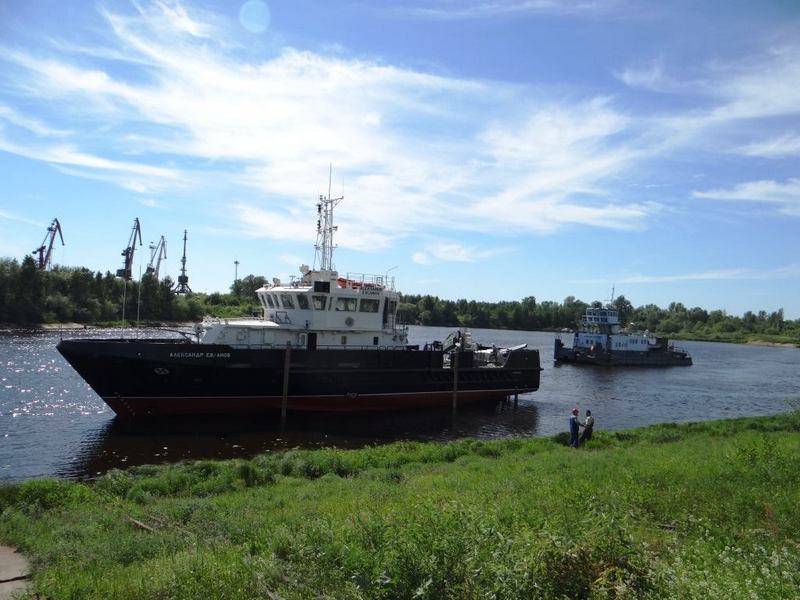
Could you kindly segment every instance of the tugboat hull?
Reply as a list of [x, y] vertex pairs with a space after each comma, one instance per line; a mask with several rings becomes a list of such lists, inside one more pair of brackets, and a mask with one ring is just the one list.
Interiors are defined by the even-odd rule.
[[[284, 369], [287, 362], [287, 350], [273, 348], [245, 349], [222, 345], [198, 344], [171, 340], [69, 340], [60, 342], [57, 349], [118, 416], [131, 419], [163, 415], [267, 413], [280, 409], [284, 398]], [[287, 407], [289, 411], [336, 412], [368, 412], [451, 406], [455, 388], [459, 404], [501, 398], [538, 390], [540, 367], [538, 351], [525, 349], [512, 351], [504, 367], [475, 367], [471, 351], [460, 354], [457, 382], [454, 370], [443, 366], [442, 351], [396, 350], [316, 350], [292, 349], [288, 356]]]
[[639, 366], [654, 367], [677, 366], [692, 366], [691, 356], [681, 350], [659, 349], [653, 349], [645, 351], [601, 351], [593, 353], [579, 349], [565, 347], [561, 340], [555, 339], [554, 359], [556, 363], [563, 363], [586, 364], [604, 366]]

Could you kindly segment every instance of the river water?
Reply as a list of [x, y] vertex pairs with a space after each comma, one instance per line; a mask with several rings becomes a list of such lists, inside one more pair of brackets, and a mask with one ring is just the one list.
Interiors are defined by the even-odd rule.
[[[478, 342], [508, 346], [524, 343], [540, 350], [543, 369], [540, 390], [520, 397], [518, 407], [508, 404], [460, 409], [454, 417], [450, 410], [365, 416], [313, 417], [290, 414], [283, 432], [274, 416], [241, 420], [213, 418], [132, 427], [115, 421], [113, 413], [54, 350], [60, 336], [58, 332], [0, 333], [0, 480], [17, 480], [36, 476], [93, 477], [111, 468], [195, 458], [247, 457], [265, 451], [295, 447], [356, 447], [401, 439], [446, 440], [464, 437], [489, 438], [553, 434], [566, 429], [569, 410], [574, 406], [593, 411], [598, 429], [617, 429], [662, 422], [678, 422], [750, 415], [768, 415], [783, 412], [800, 402], [800, 350], [698, 342], [681, 342], [695, 359], [692, 367], [608, 369], [570, 365], [552, 365], [553, 333], [474, 329], [472, 334]], [[409, 337], [412, 344], [442, 339], [453, 329], [412, 327]], [[119, 337], [119, 329], [64, 334], [67, 336]], [[164, 337], [164, 333], [144, 330], [140, 335]]]

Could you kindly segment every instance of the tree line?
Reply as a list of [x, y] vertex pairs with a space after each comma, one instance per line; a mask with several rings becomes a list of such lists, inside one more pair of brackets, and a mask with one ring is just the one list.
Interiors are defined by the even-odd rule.
[[[557, 330], [574, 328], [588, 307], [603, 307], [603, 303], [596, 301], [588, 303], [569, 295], [563, 302], [549, 301], [537, 301], [533, 295], [517, 301], [483, 302], [461, 299], [454, 301], [428, 295], [403, 295], [399, 310], [400, 317], [407, 323], [434, 326], [451, 326], [481, 328], [529, 330]], [[688, 308], [679, 302], [673, 302], [666, 308], [651, 304], [636, 307], [622, 294], [613, 300], [612, 305], [619, 311], [621, 323], [630, 329], [675, 337], [739, 342], [754, 339], [800, 343], [800, 320], [786, 320], [782, 309], [772, 312], [760, 311], [756, 313], [749, 311], [740, 316], [731, 315], [723, 310], [708, 310], [698, 307]]]
[[[94, 272], [86, 268], [56, 266], [47, 272], [38, 269], [30, 255], [20, 262], [14, 259], [0, 259], [0, 323], [23, 325], [64, 322], [95, 324], [120, 322], [124, 298], [126, 321], [134, 321], [137, 315], [142, 322], [178, 321], [196, 321], [206, 315], [222, 317], [246, 316], [261, 313], [256, 291], [266, 283], [266, 277], [251, 274], [235, 281], [227, 293], [177, 295], [173, 293], [174, 282], [168, 277], [158, 280], [151, 276], [126, 283], [109, 272]], [[483, 302], [463, 299], [452, 301], [429, 295], [402, 295], [398, 315], [404, 323], [432, 326], [533, 330], [557, 330], [574, 328], [588, 306], [602, 307], [599, 301], [588, 303], [569, 296], [562, 301], [538, 301], [533, 295], [518, 301]], [[708, 311], [699, 307], [688, 308], [676, 301], [664, 308], [652, 304], [636, 307], [622, 295], [611, 302], [620, 313], [621, 322], [631, 329], [684, 338], [736, 341], [746, 341], [753, 338], [800, 343], [800, 320], [787, 320], [782, 309], [770, 313], [749, 311], [738, 317], [721, 310]]]
[[27, 256], [21, 263], [14, 259], [0, 259], [0, 323], [19, 325], [34, 325], [44, 323], [75, 322], [87, 324], [119, 323], [123, 317], [123, 303], [125, 320], [132, 323], [137, 317], [143, 322], [166, 321], [196, 321], [207, 315], [224, 317], [248, 315], [259, 309], [255, 291], [263, 283], [263, 279], [251, 275], [237, 282], [235, 294], [200, 294], [177, 295], [173, 292], [174, 282], [168, 277], [158, 280], [150, 275], [143, 276], [140, 281], [125, 282], [111, 273], [94, 272], [86, 268], [57, 266], [47, 271], [39, 270], [31, 256]]

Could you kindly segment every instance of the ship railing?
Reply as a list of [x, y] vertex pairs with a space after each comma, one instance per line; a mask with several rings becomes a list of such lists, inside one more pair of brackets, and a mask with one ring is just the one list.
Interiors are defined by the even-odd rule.
[[263, 321], [265, 320], [263, 316], [252, 316], [230, 317], [211, 317], [207, 316], [203, 319], [202, 323], [207, 324], [229, 324], [230, 321]]
[[[408, 350], [419, 351], [419, 346], [416, 344], [394, 345], [384, 345], [380, 346], [368, 345], [348, 345], [344, 346], [335, 344], [329, 345], [323, 345], [317, 344], [316, 350], [332, 350], [336, 349], [343, 350], [353, 350], [396, 351], [401, 350], [406, 351]], [[237, 343], [233, 346], [238, 349], [286, 349], [286, 342], [282, 343], [243, 344]], [[307, 349], [307, 344], [290, 343], [292, 349], [297, 350]]]
[[348, 272], [345, 277], [346, 283], [346, 287], [357, 289], [386, 289], [391, 291], [395, 291], [395, 279], [393, 276], [359, 273]]

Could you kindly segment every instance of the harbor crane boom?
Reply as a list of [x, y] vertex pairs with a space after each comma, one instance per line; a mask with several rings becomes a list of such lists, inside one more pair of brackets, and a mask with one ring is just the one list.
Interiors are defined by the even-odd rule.
[[62, 230], [58, 219], [54, 218], [51, 224], [47, 229], [47, 232], [43, 240], [41, 245], [32, 252], [36, 257], [36, 261], [38, 269], [45, 270], [50, 266], [54, 244], [57, 234], [59, 236], [63, 247], [64, 243]]
[[187, 231], [184, 229], [183, 244], [183, 253], [181, 261], [181, 273], [178, 277], [178, 282], [174, 290], [175, 294], [183, 294], [192, 293], [191, 289], [188, 284], [189, 277], [186, 274], [186, 258], [187, 236]]
[[159, 279], [160, 266], [162, 259], [167, 259], [166, 248], [166, 242], [163, 234], [157, 244], [150, 243], [149, 247], [151, 254], [150, 259], [145, 274], [152, 276], [158, 281]]
[[124, 258], [123, 267], [122, 269], [117, 270], [116, 276], [123, 278], [126, 282], [130, 280], [132, 276], [132, 269], [135, 252], [137, 238], [140, 247], [142, 244], [140, 223], [138, 218], [135, 218], [128, 244], [121, 254]]

